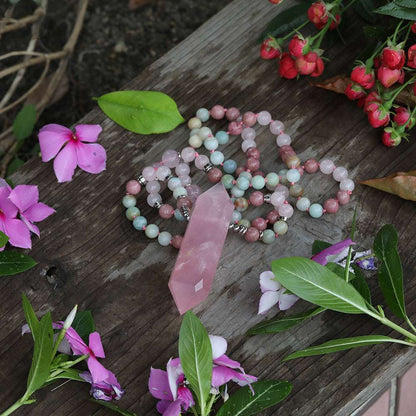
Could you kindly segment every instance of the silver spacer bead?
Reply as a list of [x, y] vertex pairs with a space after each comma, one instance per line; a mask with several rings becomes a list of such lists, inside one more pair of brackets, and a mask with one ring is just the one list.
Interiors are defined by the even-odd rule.
[[204, 167], [203, 169], [205, 173], [209, 173], [208, 172], [213, 169], [213, 165], [211, 163], [207, 163]]
[[182, 208], [181, 206], [181, 212], [184, 218], [188, 221], [190, 220], [190, 215], [189, 208], [187, 206], [183, 206]]
[[137, 181], [143, 186], [145, 186], [147, 182], [142, 175], [140, 175], [137, 177]]
[[177, 200], [179, 200], [183, 198], [186, 198], [188, 196], [186, 195], [179, 195], [177, 198]]
[[259, 234], [259, 241], [263, 241], [264, 234], [263, 231], [260, 231]]
[[270, 203], [271, 199], [271, 194], [265, 194], [264, 197], [264, 202], [266, 203]]
[[158, 209], [163, 205], [159, 202], [155, 202], [154, 207], [154, 208]]
[[246, 233], [248, 228], [243, 225], [236, 224], [234, 223], [230, 223], [228, 228], [233, 231], [236, 232], [237, 232], [243, 235]]
[[280, 215], [279, 220], [287, 222], [288, 218], [288, 217], [281, 216]]
[[182, 157], [180, 152], [177, 152], [179, 159], [182, 160]]

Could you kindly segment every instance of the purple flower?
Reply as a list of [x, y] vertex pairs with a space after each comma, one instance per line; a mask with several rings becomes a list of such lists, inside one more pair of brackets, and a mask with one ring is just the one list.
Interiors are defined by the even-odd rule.
[[182, 411], [187, 411], [189, 407], [193, 406], [195, 402], [194, 402], [191, 391], [185, 386], [185, 377], [180, 362], [179, 358], [169, 360], [166, 371], [151, 368], [150, 376], [148, 386], [150, 392], [152, 396], [159, 400], [156, 407], [159, 413], [160, 413], [164, 416], [180, 416]]
[[312, 260], [324, 266], [329, 262], [337, 262], [347, 256], [350, 246], [356, 244], [350, 239], [346, 239], [327, 248], [323, 250], [310, 258]]
[[295, 302], [300, 298], [292, 294], [287, 294], [285, 288], [278, 282], [275, 279], [274, 273], [271, 271], [265, 271], [260, 274], [260, 287], [263, 294], [260, 299], [259, 306], [258, 314], [264, 314], [274, 306], [274, 305], [278, 304], [280, 310], [286, 310], [293, 306]]
[[66, 182], [71, 181], [76, 167], [78, 166], [84, 171], [95, 174], [102, 172], [106, 167], [106, 152], [104, 148], [96, 142], [102, 129], [99, 125], [80, 124], [75, 127], [75, 133], [63, 126], [56, 124], [48, 124], [41, 129], [38, 135], [42, 157], [42, 161], [47, 162], [54, 158], [54, 169], [58, 182]]
[[124, 390], [122, 390], [120, 385], [117, 380], [114, 374], [109, 370], [107, 370], [107, 375], [106, 379], [99, 382], [94, 382], [92, 376], [90, 372], [85, 372], [80, 374], [80, 377], [91, 384], [90, 394], [96, 399], [106, 401], [116, 400], [120, 400], [124, 394]]

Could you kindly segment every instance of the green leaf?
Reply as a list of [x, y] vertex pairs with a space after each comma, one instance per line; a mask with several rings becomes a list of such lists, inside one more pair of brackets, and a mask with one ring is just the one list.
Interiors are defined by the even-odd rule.
[[9, 241], [9, 237], [7, 235], [0, 231], [0, 247], [4, 247], [7, 243]]
[[90, 401], [105, 407], [115, 412], [124, 416], [137, 416], [137, 414], [135, 413], [129, 412], [119, 408], [119, 407], [109, 402], [108, 402], [101, 400], [90, 399]]
[[367, 336], [363, 336], [333, 340], [319, 345], [295, 352], [296, 353], [291, 354], [282, 361], [286, 361], [298, 358], [332, 353], [335, 352], [359, 347], [390, 342], [397, 343], [399, 340], [385, 336], [379, 335], [369, 335]]
[[53, 349], [53, 331], [51, 314], [48, 312], [41, 318], [39, 325], [38, 334], [36, 337], [32, 362], [27, 382], [27, 394], [29, 396], [44, 385], [50, 373], [51, 357]]
[[[345, 280], [345, 268], [336, 263], [332, 262], [328, 262], [325, 266], [327, 268], [337, 275], [338, 276]], [[350, 280], [354, 278], [354, 276], [353, 276], [349, 278], [351, 279]]]
[[7, 177], [11, 175], [15, 172], [22, 166], [23, 166], [25, 162], [21, 159], [19, 157], [15, 157], [8, 166], [7, 169], [6, 175]]
[[81, 337], [87, 344], [88, 342], [89, 334], [95, 331], [95, 324], [91, 312], [87, 310], [88, 311], [82, 311], [77, 313], [73, 322], [71, 326]]
[[327, 248], [331, 246], [332, 244], [329, 243], [324, 241], [319, 240], [315, 240], [313, 243], [312, 248], [312, 255], [315, 255]]
[[381, 290], [388, 305], [394, 314], [404, 320], [406, 316], [404, 299], [403, 278], [403, 273], [400, 258], [397, 250], [398, 236], [396, 230], [390, 223], [383, 226], [377, 234], [374, 243], [374, 252], [376, 256], [382, 263], [379, 268], [378, 273], [378, 279]]
[[31, 135], [33, 131], [36, 121], [36, 108], [34, 104], [30, 104], [23, 107], [19, 112], [13, 122], [13, 133], [18, 141], [22, 141]]
[[38, 335], [40, 323], [28, 299], [25, 294], [22, 294], [22, 300], [25, 317], [27, 323], [31, 331], [32, 336], [35, 342]]
[[174, 100], [164, 93], [155, 91], [118, 91], [103, 95], [97, 99], [98, 104], [104, 113], [115, 122], [128, 130], [142, 134], [163, 133], [171, 131], [185, 121], [178, 110], [177, 105]]
[[179, 340], [179, 355], [181, 363], [185, 376], [197, 398], [202, 409], [205, 405], [211, 389], [212, 367], [212, 353], [211, 344], [207, 332], [201, 322], [192, 312], [188, 311], [185, 315], [180, 329]]
[[401, 7], [414, 8], [412, 9], [416, 8], [416, 4], [415, 0], [394, 0], [394, 3], [399, 6]]
[[416, 20], [416, 8], [404, 7], [400, 6], [396, 3], [390, 1], [389, 3], [375, 10], [376, 13], [382, 14], [390, 16], [401, 19], [410, 20]]
[[365, 301], [355, 288], [327, 268], [309, 259], [301, 257], [286, 258], [279, 259], [272, 262], [272, 269], [278, 281], [296, 295], [310, 302], [322, 307], [344, 313], [360, 314], [369, 312], [367, 307]]
[[355, 276], [352, 280], [351, 278], [351, 283], [355, 288], [368, 303], [371, 304], [371, 293], [369, 287], [365, 278], [360, 268], [360, 267], [355, 264], [351, 264], [354, 271]]
[[310, 3], [306, 2], [301, 4], [296, 5], [285, 10], [278, 14], [275, 18], [270, 21], [265, 30], [260, 36], [258, 40], [261, 42], [269, 36], [277, 37], [296, 28], [306, 21], [306, 13], [309, 7], [310, 7]]
[[36, 262], [32, 258], [25, 254], [17, 252], [5, 251], [0, 252], [0, 276], [5, 276], [14, 275], [20, 273], [29, 269], [36, 265]]
[[247, 335], [252, 335], [272, 333], [276, 333], [285, 331], [297, 325], [310, 318], [319, 314], [325, 310], [325, 308], [318, 307], [301, 313], [288, 316], [280, 317], [276, 317], [262, 322], [254, 326], [247, 331]]
[[249, 416], [254, 415], [263, 410], [272, 407], [287, 397], [291, 391], [292, 386], [288, 381], [268, 380], [262, 380], [250, 385], [254, 389], [255, 395], [253, 395], [248, 385], [236, 391], [223, 405], [216, 414], [218, 416]]
[[370, 23], [375, 23], [377, 20], [377, 15], [373, 14], [376, 7], [375, 3], [371, 0], [357, 0], [353, 5], [353, 7], [358, 14], [359, 14], [362, 19]]

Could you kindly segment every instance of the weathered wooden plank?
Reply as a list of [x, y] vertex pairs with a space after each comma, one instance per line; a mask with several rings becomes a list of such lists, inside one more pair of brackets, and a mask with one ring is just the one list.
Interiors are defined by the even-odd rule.
[[[166, 135], [143, 137], [125, 131], [109, 121], [97, 108], [81, 121], [102, 124], [104, 131], [100, 140], [109, 153], [107, 171], [98, 176], [78, 172], [71, 184], [57, 185], [51, 166], [34, 159], [14, 175], [14, 183], [37, 183], [43, 200], [56, 208], [57, 213], [41, 224], [42, 239], [34, 242], [32, 254], [40, 263], [36, 268], [20, 276], [3, 278], [0, 282], [0, 301], [3, 324], [0, 330], [0, 402], [2, 407], [11, 404], [23, 391], [31, 353], [31, 339], [19, 336], [23, 315], [20, 306], [20, 294], [26, 293], [40, 314], [51, 309], [55, 317], [64, 316], [76, 302], [83, 309], [92, 310], [107, 353], [106, 365], [116, 373], [127, 393], [120, 404], [140, 415], [156, 415], [155, 401], [147, 392], [147, 380], [150, 366], [163, 367], [169, 358], [176, 355], [178, 330], [181, 322], [166, 285], [176, 256], [174, 249], [160, 247], [133, 230], [125, 217], [120, 202], [125, 182], [141, 170], [143, 166], [159, 159], [164, 149], [184, 147], [187, 134], [185, 125]], [[341, 96], [312, 88], [306, 80], [295, 82], [279, 80], [273, 64], [259, 60], [255, 38], [275, 9], [265, 1], [236, 0], [179, 45], [152, 65], [129, 84], [128, 88], [161, 90], [173, 96], [187, 118], [200, 106], [210, 107], [217, 102], [247, 110], [269, 110], [275, 118], [283, 120], [301, 158], [328, 156], [349, 169], [357, 179], [384, 175], [396, 171], [414, 168], [415, 145], [406, 143], [394, 150], [387, 150], [379, 144], [378, 134], [369, 127], [360, 110]], [[258, 275], [274, 258], [292, 255], [309, 255], [312, 241], [316, 238], [337, 241], [348, 233], [354, 207], [353, 203], [341, 209], [337, 215], [314, 220], [297, 212], [291, 221], [289, 234], [273, 246], [249, 245], [236, 235], [229, 236], [209, 299], [195, 310], [211, 333], [220, 334], [229, 339], [229, 351], [233, 358], [241, 361], [248, 372], [264, 378], [282, 378], [294, 382], [294, 392], [280, 407], [263, 413], [267, 415], [348, 415], [416, 359], [415, 352], [396, 345], [355, 350], [330, 356], [303, 359], [282, 364], [280, 359], [296, 349], [335, 338], [373, 333], [391, 334], [375, 322], [360, 316], [348, 317], [334, 313], [326, 313], [285, 334], [244, 338], [244, 332], [261, 318], [256, 317], [259, 296]], [[404, 262], [409, 315], [416, 317], [415, 258], [415, 204], [359, 186], [353, 200], [360, 205], [357, 241], [368, 247], [379, 225], [392, 222], [402, 237], [400, 248]], [[52, 393], [40, 391], [38, 404], [20, 410], [21, 415], [68, 415], [108, 414], [87, 401], [86, 385], [70, 383]], [[266, 171], [282, 168], [271, 136], [266, 133], [258, 137]], [[304, 180], [308, 194], [314, 199], [322, 199], [336, 192], [335, 182], [316, 180], [312, 177]], [[331, 49], [334, 73], [341, 71], [355, 51], [355, 45]], [[243, 161], [237, 140], [225, 150], [225, 155]], [[200, 174], [196, 180], [205, 190], [209, 184]], [[306, 307], [299, 302], [294, 311]], [[164, 227], [177, 227], [168, 222]]]

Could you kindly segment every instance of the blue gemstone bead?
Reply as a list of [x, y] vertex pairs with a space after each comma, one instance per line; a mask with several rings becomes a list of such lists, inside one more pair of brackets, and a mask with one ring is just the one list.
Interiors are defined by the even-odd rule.
[[229, 159], [225, 161], [224, 160], [223, 169], [226, 173], [231, 174], [235, 172], [237, 168], [237, 164], [234, 160], [230, 159]]
[[146, 218], [142, 216], [137, 216], [133, 221], [133, 225], [136, 230], [143, 230], [143, 226], [144, 228], [147, 224], [147, 220]]
[[223, 145], [228, 143], [229, 139], [229, 135], [224, 131], [218, 131], [215, 135], [216, 139], [217, 139], [219, 144]]

